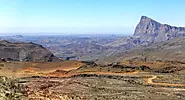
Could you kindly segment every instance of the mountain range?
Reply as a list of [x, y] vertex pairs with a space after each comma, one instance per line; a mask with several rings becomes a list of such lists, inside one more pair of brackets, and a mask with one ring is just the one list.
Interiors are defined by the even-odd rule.
[[148, 47], [154, 46], [157, 43], [163, 42], [167, 42], [175, 38], [181, 37], [185, 37], [185, 28], [183, 27], [179, 27], [171, 26], [166, 24], [162, 24], [146, 16], [142, 16], [138, 24], [135, 29], [133, 36], [129, 36], [123, 37], [110, 35], [102, 36], [79, 36], [71, 36], [73, 35], [65, 36], [20, 36], [22, 35], [12, 36], [2, 37], [0, 38], [1, 40], [5, 39], [14, 42], [31, 42], [42, 45], [49, 50], [57, 57], [68, 60], [75, 60], [92, 61], [96, 61], [101, 63], [118, 56], [122, 56], [121, 54], [126, 53], [124, 52], [129, 52], [133, 49]]

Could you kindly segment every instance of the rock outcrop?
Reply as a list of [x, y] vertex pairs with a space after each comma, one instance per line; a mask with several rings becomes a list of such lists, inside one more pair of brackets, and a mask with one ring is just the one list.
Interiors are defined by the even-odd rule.
[[152, 19], [145, 16], [142, 16], [140, 21], [135, 30], [134, 36], [139, 37], [142, 45], [142, 42], [156, 43], [157, 42], [164, 41], [172, 39], [176, 37], [185, 36], [185, 27], [179, 27], [171, 26], [166, 24], [162, 24]]
[[29, 42], [31, 43], [13, 43], [5, 40], [1, 40], [3, 41], [0, 41], [0, 58], [2, 59], [6, 59], [14, 61], [25, 61], [42, 62], [46, 62], [55, 61], [59, 59], [57, 58], [49, 51], [40, 45], [36, 44]]
[[107, 46], [114, 47], [118, 47], [122, 49], [123, 50], [129, 50], [136, 47], [136, 46], [145, 45], [151, 45], [158, 42], [170, 40], [177, 37], [184, 37], [185, 35], [185, 27], [179, 27], [171, 26], [166, 24], [162, 24], [148, 17], [144, 16], [142, 16], [139, 23], [138, 24], [135, 29], [134, 35], [130, 37], [124, 37], [116, 40], [106, 45]]

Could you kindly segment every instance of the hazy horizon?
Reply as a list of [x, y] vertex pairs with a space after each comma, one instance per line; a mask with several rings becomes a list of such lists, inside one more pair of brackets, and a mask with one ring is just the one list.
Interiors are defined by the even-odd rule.
[[[58, 34], [62, 33], [67, 34], [117, 34], [133, 35], [135, 27], [139, 21], [140, 17], [144, 15], [154, 19], [162, 23], [168, 24], [176, 26], [185, 26], [185, 24], [183, 21], [185, 17], [185, 14], [182, 13], [185, 8], [185, 1], [181, 0], [138, 0], [77, 0], [79, 1], [73, 0], [0, 0], [0, 35], [5, 35], [9, 34], [13, 35], [20, 34], [22, 35], [32, 33], [53, 33]], [[10, 34], [14, 32], [16, 34]]]

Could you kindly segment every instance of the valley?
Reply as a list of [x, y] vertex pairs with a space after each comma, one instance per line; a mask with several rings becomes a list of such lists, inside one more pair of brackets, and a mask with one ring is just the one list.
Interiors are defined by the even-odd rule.
[[135, 32], [133, 36], [125, 37], [112, 35], [106, 36], [49, 36], [23, 36], [19, 35], [15, 36], [4, 36], [0, 37], [0, 59], [0, 99], [3, 100], [167, 100], [185, 100], [185, 65], [184, 61], [185, 53], [185, 37], [184, 39], [185, 28], [181, 27], [174, 27], [166, 24], [162, 24], [146, 16], [142, 16], [139, 23], [136, 27]]

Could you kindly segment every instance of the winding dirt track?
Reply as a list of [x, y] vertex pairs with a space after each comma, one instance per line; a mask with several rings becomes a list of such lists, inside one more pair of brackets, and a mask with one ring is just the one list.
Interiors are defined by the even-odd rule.
[[166, 86], [162, 88], [166, 89], [170, 89], [168, 88], [164, 88], [167, 87], [180, 87], [178, 88], [171, 88], [174, 90], [181, 90], [185, 91], [185, 84], [180, 84], [168, 83], [164, 83], [159, 82], [157, 83], [152, 81], [157, 78], [157, 75], [148, 74], [146, 75], [139, 74], [139, 71], [134, 71], [132, 72], [121, 73], [109, 72], [85, 72], [70, 74], [60, 74], [62, 73], [55, 74], [51, 75], [53, 74], [49, 74], [48, 76], [63, 77], [70, 77], [74, 75], [90, 74], [103, 75], [112, 75], [123, 76], [134, 75], [139, 76], [150, 77], [148, 78], [144, 78], [145, 81], [143, 82], [146, 84], [155, 85], [162, 86]]
[[164, 83], [155, 83], [152, 81], [158, 77], [155, 75], [149, 75], [153, 77], [147, 79], [147, 83], [150, 84], [156, 85], [169, 86], [181, 86], [181, 87], [185, 86], [185, 84], [178, 84]]
[[[149, 75], [152, 77], [147, 79], [147, 84], [157, 85], [164, 86], [175, 86], [184, 87], [185, 85], [185, 84], [178, 84], [164, 83], [155, 83], [152, 81], [158, 77], [155, 75]], [[185, 91], [185, 88], [161, 88], [164, 89], [171, 89], [177, 91]]]
[[[185, 87], [184, 89], [185, 85], [185, 84], [180, 84], [166, 83], [159, 83], [161, 82], [156, 83], [152, 81], [158, 77], [155, 75], [140, 75], [143, 76], [148, 76], [151, 78], [147, 78], [145, 82], [145, 84], [155, 85], [164, 86], [170, 86], [181, 87], [183, 88], [172, 88], [175, 90], [184, 90], [185, 92]], [[139, 71], [135, 71], [135, 72], [124, 73], [120, 73], [108, 72], [91, 72], [79, 73], [82, 74], [90, 74], [105, 75], [115, 75], [122, 76], [131, 75], [139, 73]]]

